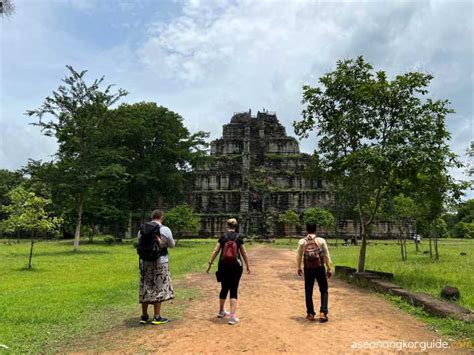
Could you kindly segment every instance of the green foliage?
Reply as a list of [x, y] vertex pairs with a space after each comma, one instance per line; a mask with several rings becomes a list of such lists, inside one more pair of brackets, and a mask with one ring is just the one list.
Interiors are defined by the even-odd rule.
[[315, 208], [307, 208], [304, 212], [304, 219], [303, 217], [305, 223], [310, 223], [315, 224], [319, 227], [333, 227], [335, 222], [333, 214], [329, 210], [322, 208], [317, 207]]
[[183, 232], [196, 233], [198, 232], [200, 225], [200, 221], [199, 217], [195, 214], [190, 206], [183, 204], [184, 205], [179, 205], [170, 210], [165, 213], [164, 220], [166, 225], [175, 233], [177, 237], [181, 236]]
[[448, 100], [434, 100], [428, 97], [428, 87], [433, 77], [419, 72], [411, 72], [399, 75], [390, 81], [384, 71], [375, 72], [372, 66], [361, 57], [337, 62], [337, 69], [324, 75], [319, 79], [320, 87], [303, 86], [303, 120], [294, 123], [295, 132], [301, 137], [307, 137], [313, 129], [318, 134], [317, 147], [320, 167], [325, 171], [325, 176], [332, 184], [336, 193], [352, 194], [362, 230], [359, 270], [364, 269], [367, 230], [374, 221], [384, 201], [403, 191], [407, 183], [422, 189], [420, 178], [432, 179], [424, 188], [423, 196], [426, 208], [426, 218], [431, 221], [438, 217], [448, 196], [459, 197], [458, 191], [454, 191], [454, 181], [447, 172], [449, 167], [460, 167], [457, 157], [450, 151], [449, 142], [450, 134], [446, 127], [445, 117], [452, 112]]
[[474, 222], [470, 222], [470, 223], [461, 221], [456, 224], [454, 229], [456, 236], [463, 238], [473, 239], [474, 237]]
[[[7, 195], [9, 191], [13, 189], [24, 182], [25, 180], [21, 173], [16, 171], [11, 171], [4, 169], [0, 169], [0, 206], [8, 204], [9, 200]], [[0, 209], [0, 220], [5, 219], [6, 215]]]
[[9, 217], [2, 222], [1, 226], [4, 231], [9, 232], [14, 232], [20, 230], [28, 231], [33, 233], [33, 235], [56, 232], [61, 226], [62, 220], [57, 217], [49, 216], [46, 208], [51, 204], [51, 200], [46, 199], [36, 195], [34, 192], [30, 192], [19, 186], [10, 191], [7, 196], [11, 202], [1, 208]]
[[111, 236], [105, 236], [103, 240], [105, 244], [110, 245], [114, 244], [115, 242], [115, 238]]
[[[85, 83], [85, 71], [77, 72], [69, 66], [70, 75], [63, 80], [64, 84], [36, 110], [31, 110], [26, 113], [39, 119], [36, 125], [40, 126], [44, 134], [56, 137], [60, 146], [53, 163], [30, 162], [23, 172], [31, 176], [31, 181], [44, 183], [54, 203], [54, 210], [66, 220], [65, 227], [69, 232], [75, 228], [75, 251], [78, 246], [82, 225], [110, 228], [118, 239], [127, 227], [130, 215], [143, 219], [150, 209], [154, 208], [157, 200], [164, 199], [169, 203], [174, 204], [182, 202], [187, 194], [193, 168], [204, 163], [208, 159], [205, 151], [208, 134], [204, 132], [190, 133], [183, 123], [183, 117], [155, 103], [124, 104], [115, 109], [109, 108], [127, 93], [120, 89], [113, 94], [110, 86], [101, 90], [102, 78], [89, 85]], [[46, 115], [53, 117], [48, 121], [43, 120]]]
[[[94, 80], [89, 86], [84, 79], [87, 71], [78, 72], [70, 66], [66, 66], [71, 74], [62, 80], [63, 84], [50, 96], [46, 97], [43, 103], [39, 108], [27, 111], [26, 115], [37, 117], [36, 125], [40, 127], [44, 135], [54, 137], [57, 141], [59, 149], [55, 155], [57, 161], [49, 167], [47, 180], [54, 185], [63, 199], [73, 206], [77, 214], [74, 250], [78, 249], [83, 210], [90, 193], [96, 188], [99, 181], [105, 177], [123, 173], [113, 162], [108, 162], [105, 158], [109, 152], [100, 144], [107, 133], [103, 124], [106, 120], [108, 108], [114, 104], [122, 97], [128, 93], [120, 88], [115, 94], [111, 92], [112, 86], [101, 89], [104, 78]], [[45, 116], [51, 117], [45, 121]]]
[[300, 225], [300, 217], [298, 213], [293, 210], [289, 209], [279, 216], [279, 222], [281, 222], [287, 225], [292, 226], [296, 226]]
[[455, 207], [456, 213], [447, 214], [443, 216], [444, 220], [446, 221], [449, 234], [455, 237], [462, 238], [474, 238], [474, 199], [470, 199], [459, 204]]
[[28, 264], [28, 269], [32, 269], [32, 264], [33, 248], [38, 235], [43, 235], [47, 233], [53, 233], [58, 231], [62, 223], [62, 219], [57, 217], [49, 216], [45, 209], [51, 202], [50, 200], [37, 196], [34, 192], [30, 192], [19, 186], [9, 192], [7, 195], [11, 203], [1, 208], [9, 217], [0, 224], [0, 228], [7, 232], [13, 232], [21, 230], [30, 232], [32, 237]]

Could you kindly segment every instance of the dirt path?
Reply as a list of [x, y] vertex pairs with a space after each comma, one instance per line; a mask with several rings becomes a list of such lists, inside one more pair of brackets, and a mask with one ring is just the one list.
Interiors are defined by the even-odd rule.
[[[425, 325], [374, 294], [336, 279], [330, 279], [329, 301], [330, 321], [324, 324], [308, 322], [305, 318], [303, 279], [294, 275], [294, 252], [262, 246], [251, 248], [250, 256], [252, 274], [243, 276], [239, 293], [239, 304], [238, 315], [242, 322], [235, 326], [228, 325], [225, 320], [215, 318], [219, 285], [215, 281], [214, 274], [193, 274], [186, 282], [202, 291], [203, 297], [199, 300], [191, 301], [185, 311], [182, 319], [163, 326], [150, 326], [134, 332], [133, 340], [127, 335], [113, 334], [120, 337], [117, 349], [126, 352], [148, 351], [160, 353], [232, 353], [239, 352], [262, 353], [288, 352], [297, 353], [343, 353], [351, 351], [352, 342], [385, 340], [400, 341], [431, 341], [440, 337], [434, 332], [429, 330]], [[319, 293], [315, 291], [315, 306], [319, 301]], [[311, 347], [318, 343], [317, 348]]]

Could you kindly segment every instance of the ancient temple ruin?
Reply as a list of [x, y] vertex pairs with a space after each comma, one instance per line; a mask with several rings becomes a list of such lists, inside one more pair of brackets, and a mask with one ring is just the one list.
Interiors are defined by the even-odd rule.
[[[290, 208], [301, 215], [307, 207], [319, 207], [334, 208], [334, 195], [324, 180], [311, 177], [307, 173], [307, 166], [311, 159], [309, 154], [300, 153], [297, 139], [287, 135], [285, 127], [280, 124], [274, 112], [258, 112], [255, 117], [250, 112], [234, 113], [229, 124], [224, 124], [222, 138], [211, 141], [211, 161], [200, 170], [196, 171], [193, 189], [189, 200], [195, 211], [201, 218], [200, 236], [217, 236], [224, 232], [228, 218], [235, 217], [239, 220], [241, 233], [246, 235], [277, 236], [299, 233], [294, 227], [286, 226], [278, 221], [279, 215]], [[377, 220], [370, 233], [372, 237], [392, 237], [396, 235], [392, 224]], [[348, 236], [359, 235], [358, 226], [351, 220], [344, 220], [339, 223], [340, 234]], [[317, 233], [325, 234], [323, 229]]]
[[224, 125], [222, 138], [211, 142], [211, 162], [201, 170], [197, 171], [191, 201], [194, 209], [201, 217], [201, 234], [216, 235], [224, 231], [226, 220], [231, 217], [239, 218], [241, 234], [283, 235], [287, 232], [284, 225], [278, 222], [278, 215], [286, 210], [291, 209], [301, 213], [309, 207], [330, 205], [333, 198], [324, 181], [306, 177], [306, 167], [311, 158], [308, 154], [300, 153], [297, 140], [287, 135], [285, 128], [279, 122], [274, 112], [259, 112], [253, 117], [250, 112], [235, 113], [229, 123]]

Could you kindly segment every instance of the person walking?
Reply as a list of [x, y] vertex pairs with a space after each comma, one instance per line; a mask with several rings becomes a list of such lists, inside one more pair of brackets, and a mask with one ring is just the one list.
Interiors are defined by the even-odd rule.
[[[218, 265], [218, 269], [216, 273], [217, 281], [221, 283], [221, 290], [219, 296], [219, 311], [216, 317], [221, 318], [229, 316], [228, 324], [233, 325], [237, 324], [240, 320], [236, 316], [239, 283], [243, 270], [242, 258], [245, 263], [247, 273], [250, 274], [250, 270], [247, 253], [245, 248], [243, 239], [237, 231], [238, 223], [234, 217], [227, 221], [227, 231], [219, 239], [211, 255], [206, 272], [209, 273], [215, 259], [220, 252]], [[225, 309], [225, 302], [230, 292], [230, 315]]]
[[[163, 224], [164, 215], [162, 210], [156, 210], [151, 214], [152, 221], [144, 223], [140, 228], [138, 235], [138, 242], [137, 251], [139, 255], [140, 287], [139, 285], [139, 301], [142, 306], [142, 314], [140, 318], [140, 324], [145, 324], [151, 321], [151, 323], [157, 325], [169, 322], [167, 318], [161, 316], [161, 303], [175, 298], [175, 294], [173, 289], [169, 267], [169, 263], [168, 248], [175, 247], [175, 242], [171, 230]], [[153, 303], [154, 311], [154, 317], [150, 320], [148, 313], [148, 306]]]
[[[319, 318], [320, 322], [328, 322], [328, 278], [332, 276], [331, 265], [331, 260], [326, 241], [322, 238], [316, 236], [316, 225], [309, 223], [306, 226], [307, 236], [299, 240], [297, 252], [297, 274], [301, 277], [304, 273], [305, 289], [305, 295], [307, 318], [310, 321], [316, 321], [313, 300], [313, 291], [315, 280], [317, 281], [319, 288], [321, 299]], [[304, 269], [301, 268], [303, 263]]]

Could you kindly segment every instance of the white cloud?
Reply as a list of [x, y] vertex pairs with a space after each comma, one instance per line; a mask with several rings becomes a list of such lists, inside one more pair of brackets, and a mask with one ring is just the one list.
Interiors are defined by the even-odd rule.
[[[70, 63], [90, 70], [90, 78], [106, 75], [106, 79], [131, 92], [126, 101], [152, 100], [182, 114], [191, 130], [208, 130], [214, 139], [221, 134], [221, 126], [229, 120], [233, 112], [266, 108], [277, 113], [288, 132], [292, 133], [291, 122], [299, 117], [301, 110], [301, 88], [304, 83], [316, 84], [320, 75], [334, 68], [337, 60], [362, 54], [378, 69], [385, 70], [391, 75], [411, 70], [425, 70], [436, 76], [432, 86], [433, 97], [450, 99], [457, 113], [447, 121], [453, 135], [452, 147], [460, 155], [474, 137], [472, 118], [473, 80], [473, 15], [471, 2], [425, 1], [392, 1], [388, 2], [248, 0], [185, 1], [179, 1], [182, 10], [173, 17], [131, 27], [130, 31], [146, 28], [138, 44], [125, 41], [105, 49], [94, 43], [80, 41], [75, 34], [55, 30], [55, 6], [41, 6], [29, 2], [28, 13], [15, 15], [14, 24], [4, 26], [1, 31], [8, 31], [9, 37], [2, 37], [2, 48], [12, 47], [11, 55], [3, 55], [2, 69], [16, 65], [20, 69], [8, 73], [3, 69], [2, 88], [4, 92], [2, 106], [4, 120], [16, 119], [26, 108], [35, 107], [59, 82], [64, 73], [64, 65]], [[20, 167], [26, 160], [26, 155], [4, 146], [1, 166]], [[92, 12], [99, 2], [95, 0], [72, 1], [77, 11]], [[140, 3], [134, 9], [129, 0], [117, 4], [124, 11], [140, 11]], [[302, 143], [302, 150], [311, 151], [314, 147], [314, 140], [307, 140]], [[169, 11], [158, 3], [156, 13]], [[5, 92], [11, 85], [15, 88], [7, 98]], [[462, 171], [455, 171], [456, 176], [462, 176]], [[127, 17], [127, 21], [135, 21], [133, 17]]]
[[[265, 108], [276, 111], [291, 133], [291, 123], [301, 112], [301, 87], [305, 82], [315, 84], [321, 74], [334, 68], [337, 60], [362, 54], [378, 69], [386, 70], [391, 75], [411, 70], [424, 70], [436, 76], [431, 89], [434, 97], [450, 98], [458, 113], [455, 118], [448, 121], [453, 134], [452, 147], [459, 154], [463, 154], [469, 140], [473, 139], [471, 102], [473, 86], [472, 75], [472, 5], [468, 2], [387, 2], [383, 4], [376, 2], [253, 1], [243, 0], [230, 2], [225, 6], [219, 1], [217, 6], [208, 2], [184, 1], [182, 15], [165, 24], [153, 24], [150, 28], [150, 35], [138, 53], [142, 62], [159, 77], [178, 86], [167, 98], [182, 113], [194, 127], [203, 127], [211, 131], [214, 137], [220, 135], [220, 125], [230, 118], [232, 111]], [[308, 151], [314, 148], [314, 141], [303, 141], [302, 149]], [[454, 171], [456, 177], [462, 177], [463, 171]]]

